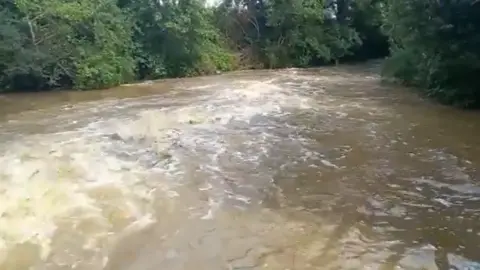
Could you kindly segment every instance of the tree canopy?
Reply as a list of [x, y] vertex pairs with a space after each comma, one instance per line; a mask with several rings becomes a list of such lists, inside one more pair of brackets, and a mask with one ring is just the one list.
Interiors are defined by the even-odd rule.
[[398, 79], [404, 83], [416, 86], [428, 95], [432, 96], [445, 103], [468, 107], [478, 107], [480, 103], [480, 82], [476, 79], [480, 74], [480, 1], [460, 0], [407, 0], [401, 1], [389, 0], [386, 11], [385, 30], [390, 38], [392, 46], [392, 57], [386, 62], [385, 74]]
[[425, 93], [447, 103], [472, 107], [480, 105], [480, 99], [475, 76], [480, 73], [480, 1], [471, 0], [223, 0], [214, 4], [197, 0], [5, 0], [0, 3], [0, 89], [9, 91], [24, 90], [45, 90], [59, 88], [87, 89], [108, 87], [135, 80], [201, 75], [241, 68], [309, 67], [348, 61], [361, 61], [390, 55], [385, 63], [384, 76], [409, 85], [417, 86]]

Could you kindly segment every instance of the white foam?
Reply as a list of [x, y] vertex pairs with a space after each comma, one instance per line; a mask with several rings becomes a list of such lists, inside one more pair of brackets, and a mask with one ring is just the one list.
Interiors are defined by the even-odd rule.
[[205, 220], [209, 220], [214, 218], [214, 215], [217, 210], [218, 210], [221, 203], [221, 202], [215, 200], [211, 198], [209, 198], [209, 203], [208, 201], [209, 208], [207, 213], [199, 219]]
[[321, 161], [324, 166], [325, 164], [325, 166], [337, 169], [338, 169], [340, 168], [336, 165], [327, 160], [322, 159]]
[[[119, 224], [131, 222], [143, 218], [148, 212], [148, 205], [138, 204], [141, 199], [150, 200], [148, 194], [134, 186], [136, 181], [134, 175], [129, 176], [119, 172], [119, 168], [112, 157], [105, 158], [98, 147], [81, 140], [76, 141], [65, 144], [53, 154], [39, 142], [37, 147], [30, 147], [26, 145], [22, 147], [14, 146], [0, 160], [0, 166], [3, 170], [0, 185], [0, 257], [4, 257], [7, 252], [17, 244], [27, 243], [39, 246], [41, 259], [47, 259], [52, 252], [52, 240], [57, 231], [58, 222], [69, 222], [75, 227], [85, 221], [93, 221], [92, 226], [96, 227], [94, 234], [86, 236], [85, 243], [77, 243], [92, 249], [98, 244], [95, 240], [90, 238], [102, 237], [115, 228]], [[52, 147], [58, 146], [59, 142], [50, 141], [45, 137], [40, 138], [43, 143]], [[69, 153], [81, 152], [82, 154], [69, 155]]]
[[218, 86], [218, 84], [207, 84], [205, 85], [197, 86], [189, 87], [188, 90], [199, 90], [210, 89], [214, 87]]
[[[76, 226], [84, 221], [92, 221], [95, 233], [84, 232], [85, 242], [78, 245], [92, 250], [102, 244], [103, 238], [109, 238], [130, 224], [148, 224], [151, 220], [153, 197], [156, 189], [165, 191], [165, 199], [176, 198], [179, 194], [162, 185], [156, 176], [153, 189], [142, 176], [152, 174], [153, 169], [146, 172], [138, 163], [120, 160], [115, 156], [106, 154], [102, 149], [112, 147], [113, 142], [107, 138], [108, 143], [99, 138], [103, 134], [117, 133], [124, 143], [133, 142], [135, 147], [149, 147], [158, 153], [169, 153], [172, 146], [179, 142], [194, 150], [200, 146], [211, 148], [213, 162], [217, 161], [219, 153], [227, 152], [219, 136], [199, 136], [199, 131], [221, 129], [233, 120], [249, 122], [255, 115], [284, 115], [288, 109], [307, 109], [316, 106], [313, 100], [278, 86], [274, 80], [266, 81], [256, 81], [232, 82], [230, 88], [212, 92], [211, 99], [194, 100], [187, 106], [140, 110], [135, 117], [106, 118], [75, 133], [28, 136], [17, 145], [12, 145], [9, 152], [0, 158], [0, 166], [3, 170], [0, 175], [0, 263], [11, 248], [20, 243], [31, 243], [40, 247], [42, 259], [47, 259], [52, 252], [52, 240], [57, 231], [58, 222], [67, 220]], [[208, 210], [201, 218], [211, 220], [222, 203], [223, 185], [219, 187], [210, 185], [199, 189], [209, 194]], [[162, 169], [165, 176], [175, 179], [183, 177], [182, 162], [189, 162], [174, 155]], [[247, 197], [237, 196], [236, 199], [247, 203], [251, 202]], [[214, 86], [207, 84], [206, 89]]]

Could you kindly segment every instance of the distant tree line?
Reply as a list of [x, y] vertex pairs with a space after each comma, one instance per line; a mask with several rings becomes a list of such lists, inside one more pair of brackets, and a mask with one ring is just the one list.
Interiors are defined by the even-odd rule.
[[479, 84], [475, 77], [480, 75], [480, 0], [232, 0], [224, 0], [213, 5], [202, 0], [1, 0], [0, 5], [0, 89], [8, 91], [41, 90], [60, 88], [89, 89], [109, 87], [136, 80], [199, 75], [244, 68], [308, 67], [350, 61], [361, 61], [389, 56], [385, 63], [384, 76], [414, 86], [446, 103], [472, 107], [480, 105]]

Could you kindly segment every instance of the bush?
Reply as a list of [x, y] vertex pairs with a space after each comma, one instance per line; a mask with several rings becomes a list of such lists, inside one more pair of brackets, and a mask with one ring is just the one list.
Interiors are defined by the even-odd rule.
[[76, 65], [76, 74], [74, 82], [75, 88], [83, 90], [88, 89], [97, 89], [115, 86], [130, 81], [134, 78], [134, 61], [130, 56], [124, 57], [118, 56], [113, 53], [107, 53], [92, 54], [88, 55]]
[[427, 95], [433, 97], [443, 103], [469, 108], [480, 107], [480, 82], [477, 78], [480, 73], [480, 2], [465, 1], [461, 0], [453, 1], [419, 0], [397, 1], [391, 0], [390, 7], [387, 18], [386, 27], [391, 39], [392, 47], [392, 55], [385, 64], [384, 75], [395, 78], [408, 85], [415, 85]]

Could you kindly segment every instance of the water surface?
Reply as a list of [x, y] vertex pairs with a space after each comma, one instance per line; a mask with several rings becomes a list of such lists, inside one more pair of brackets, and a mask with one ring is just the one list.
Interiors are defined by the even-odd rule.
[[290, 69], [275, 71], [245, 71], [216, 76], [127, 85], [112, 90], [5, 95], [0, 98], [0, 269], [105, 269], [118, 270], [157, 269], [435, 269], [480, 269], [480, 189], [477, 172], [480, 162], [480, 123], [476, 112], [467, 112], [432, 104], [401, 88], [382, 84], [374, 68], [363, 66], [346, 66], [317, 69]]

